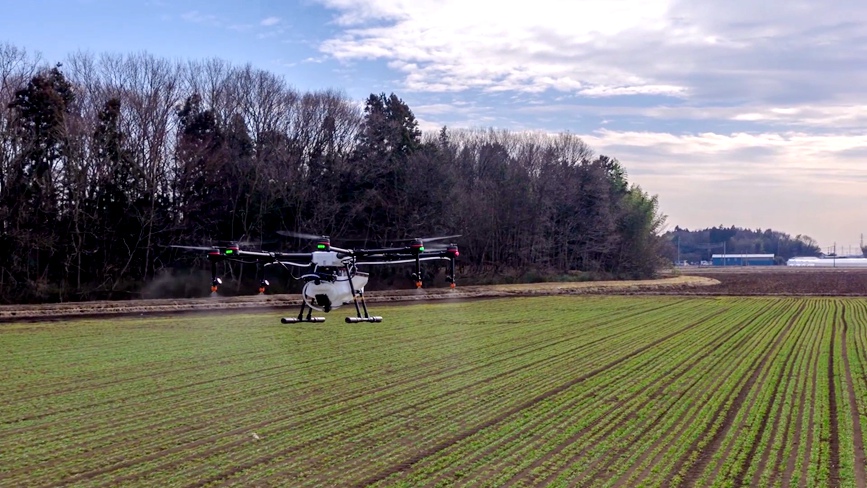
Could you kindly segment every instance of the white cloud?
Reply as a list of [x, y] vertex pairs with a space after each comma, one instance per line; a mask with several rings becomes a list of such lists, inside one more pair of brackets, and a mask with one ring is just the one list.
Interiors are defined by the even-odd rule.
[[[476, 87], [491, 91], [523, 91], [532, 93], [549, 90], [579, 93], [587, 96], [662, 95], [707, 100], [739, 98], [743, 101], [788, 102], [798, 99], [841, 102], [854, 94], [867, 94], [867, 52], [851, 47], [863, 44], [862, 28], [867, 11], [854, 0], [841, 0], [832, 8], [817, 2], [770, 0], [764, 2], [700, 0], [540, 0], [522, 3], [487, 0], [319, 0], [337, 13], [336, 21], [344, 32], [324, 42], [320, 49], [340, 60], [382, 60], [402, 63], [406, 88], [419, 91], [461, 91]], [[846, 76], [828, 76], [833, 71]]]
[[261, 26], [273, 26], [278, 24], [282, 21], [279, 17], [271, 16], [261, 20], [260, 23]]
[[633, 95], [658, 95], [681, 96], [686, 95], [686, 89], [683, 87], [668, 85], [650, 85], [628, 86], [622, 86], [612, 87], [599, 85], [590, 88], [578, 90], [579, 94], [594, 97]]
[[194, 9], [193, 11], [189, 11], [181, 15], [181, 19], [187, 22], [212, 26], [217, 27], [222, 25], [217, 16], [212, 14], [206, 14]]
[[611, 38], [622, 36], [633, 39], [647, 32], [657, 32], [664, 28], [668, 0], [593, 0], [580, 3], [550, 0], [522, 4], [487, 1], [474, 2], [429, 0], [415, 1], [385, 0], [323, 0], [326, 5], [339, 11], [338, 23], [346, 27], [344, 34], [324, 42], [321, 49], [339, 60], [380, 59], [398, 62], [408, 88], [421, 91], [457, 91], [478, 87], [493, 91], [517, 90], [535, 92], [551, 89], [563, 91], [585, 90], [596, 97], [612, 93], [681, 93], [684, 87], [658, 82], [626, 67], [616, 67], [592, 55], [596, 44], [604, 45]]
[[631, 180], [653, 194], [659, 194], [663, 212], [669, 215], [671, 224], [694, 228], [723, 224], [777, 229], [795, 233], [805, 233], [819, 240], [822, 245], [855, 243], [859, 234], [867, 230], [863, 215], [863, 194], [867, 181], [867, 167], [863, 163], [867, 150], [867, 135], [817, 135], [799, 132], [749, 134], [745, 133], [707, 133], [678, 135], [669, 133], [614, 131], [604, 129], [581, 137], [597, 152], [617, 157], [627, 169]]

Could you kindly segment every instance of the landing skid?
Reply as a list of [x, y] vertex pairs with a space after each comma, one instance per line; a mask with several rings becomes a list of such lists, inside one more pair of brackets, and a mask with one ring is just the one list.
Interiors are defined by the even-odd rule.
[[382, 322], [382, 316], [371, 316], [368, 311], [364, 298], [363, 291], [353, 289], [354, 297], [354, 303], [356, 311], [356, 317], [345, 317], [345, 323], [359, 323], [363, 322], [372, 323], [377, 323]]
[[346, 323], [358, 323], [362, 322], [377, 323], [382, 322], [382, 316], [370, 316], [368, 317], [346, 317], [345, 320]]
[[[317, 323], [325, 322], [325, 317], [312, 317], [313, 308], [309, 307], [307, 303], [302, 299], [301, 309], [297, 317], [285, 317], [281, 318], [281, 323], [286, 324], [300, 323], [304, 322]], [[307, 315], [304, 314], [306, 308], [307, 310]]]
[[[380, 316], [374, 316], [370, 315], [364, 300], [363, 292], [354, 290], [354, 302], [356, 313], [356, 317], [346, 317], [345, 322], [350, 324], [357, 323], [381, 323], [384, 319]], [[281, 323], [285, 324], [306, 323], [318, 323], [325, 322], [325, 317], [313, 317], [312, 313], [314, 309], [302, 298], [301, 309], [297, 317], [285, 317], [281, 318]], [[328, 311], [328, 307], [324, 310]], [[305, 317], [305, 309], [307, 313]]]
[[281, 317], [281, 323], [285, 324], [300, 323], [305, 322], [318, 323], [325, 322], [325, 317], [308, 317], [304, 318], [290, 317]]

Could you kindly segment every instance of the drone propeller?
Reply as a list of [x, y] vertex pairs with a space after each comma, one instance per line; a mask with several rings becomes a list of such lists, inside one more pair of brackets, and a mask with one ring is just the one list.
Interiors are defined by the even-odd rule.
[[421, 241], [425, 243], [449, 239], [455, 239], [460, 237], [463, 235], [452, 235], [448, 236], [443, 236], [427, 237], [415, 238], [395, 239], [391, 242], [398, 242]]
[[273, 244], [278, 242], [274, 240], [256, 241], [242, 240], [244, 241], [231, 241], [230, 245], [234, 245], [240, 247], [246, 247], [250, 248], [255, 247], [260, 247], [266, 244]]
[[422, 241], [428, 243], [426, 242], [431, 242], [449, 239], [455, 239], [460, 237], [463, 235], [453, 235], [449, 236], [442, 236], [426, 238], [421, 238]]
[[317, 235], [297, 232], [291, 231], [285, 231], [279, 230], [275, 232], [281, 236], [292, 237], [303, 239], [320, 239], [326, 236], [321, 235]]
[[203, 246], [198, 246], [176, 245], [170, 245], [166, 247], [184, 249], [189, 250], [210, 251], [216, 249], [218, 249], [214, 246], [207, 247]]

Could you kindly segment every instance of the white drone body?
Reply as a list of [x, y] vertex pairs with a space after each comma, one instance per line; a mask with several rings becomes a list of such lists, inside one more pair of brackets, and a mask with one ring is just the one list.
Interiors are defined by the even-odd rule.
[[318, 267], [335, 267], [339, 268], [345, 266], [346, 262], [342, 256], [337, 251], [317, 251], [311, 253], [312, 258], [311, 259], [312, 264]]
[[358, 272], [353, 266], [349, 272], [346, 264], [352, 260], [336, 251], [316, 251], [311, 254], [311, 262], [318, 269], [322, 268], [333, 269], [334, 281], [314, 280], [308, 281], [302, 289], [302, 298], [311, 309], [327, 312], [339, 308], [343, 305], [352, 303], [357, 293], [363, 293], [364, 287], [368, 281], [368, 273]]
[[[306, 283], [302, 291], [303, 299], [307, 304], [311, 308], [318, 311], [328, 311], [336, 309], [343, 305], [352, 303], [355, 298], [352, 292], [353, 287], [356, 292], [363, 292], [364, 287], [368, 281], [368, 273], [360, 272], [355, 272], [353, 276], [349, 278], [345, 270], [339, 270], [336, 274], [336, 280], [332, 282], [320, 282], [318, 285], [314, 280]], [[323, 296], [327, 297], [327, 302], [321, 298]], [[350, 285], [351, 278], [352, 288]]]

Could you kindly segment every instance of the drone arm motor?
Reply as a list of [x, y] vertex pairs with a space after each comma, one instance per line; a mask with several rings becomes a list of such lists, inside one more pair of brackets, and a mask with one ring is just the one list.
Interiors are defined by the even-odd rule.
[[221, 259], [219, 255], [210, 254], [208, 257], [210, 262], [211, 268], [212, 279], [211, 286], [211, 292], [216, 293], [219, 287], [222, 283], [221, 279], [217, 277], [217, 261]]
[[452, 257], [448, 260], [450, 261], [449, 266], [449, 275], [445, 278], [450, 284], [450, 288], [455, 288], [456, 284], [455, 275], [456, 277], [455, 268], [455, 259], [456, 258]]

